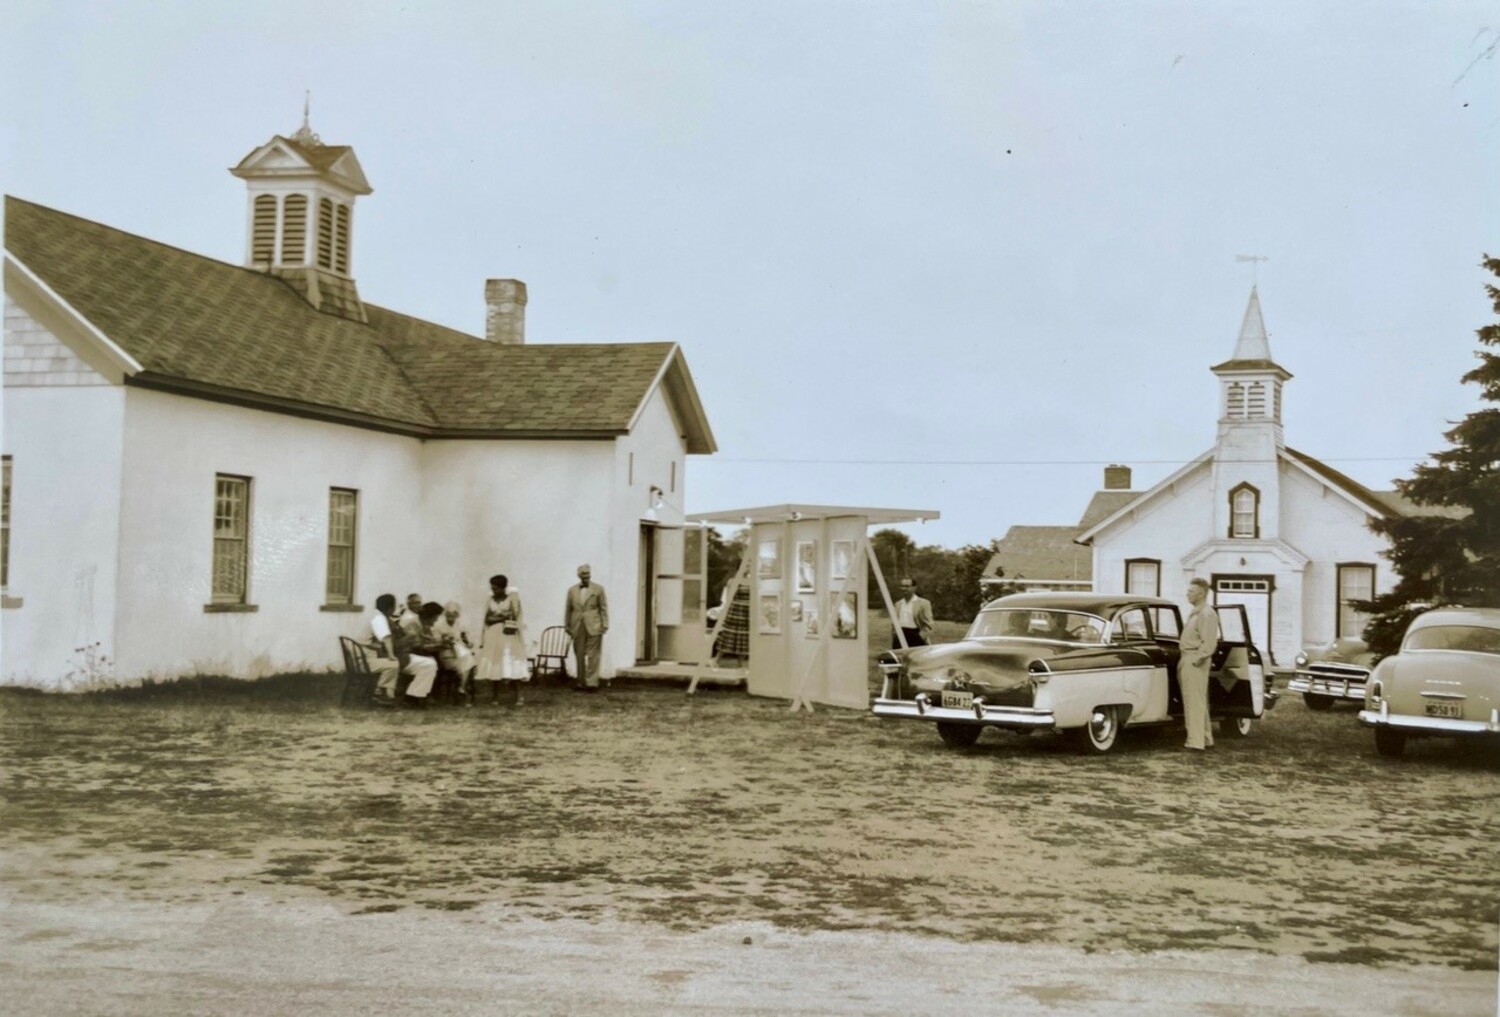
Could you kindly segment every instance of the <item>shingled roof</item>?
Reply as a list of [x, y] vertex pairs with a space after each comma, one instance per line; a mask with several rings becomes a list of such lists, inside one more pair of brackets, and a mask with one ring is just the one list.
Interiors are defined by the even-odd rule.
[[1040, 581], [1090, 581], [1092, 576], [1092, 549], [1073, 542], [1080, 530], [1075, 526], [1012, 525], [998, 543], [996, 552], [984, 569], [984, 576], [1002, 575], [1006, 579]]
[[714, 441], [680, 349], [674, 343], [502, 345], [366, 303], [369, 324], [321, 313], [275, 276], [201, 256], [7, 195], [5, 245], [8, 253], [143, 367], [126, 382], [428, 437], [610, 436], [627, 433], [646, 396], [661, 378], [687, 435], [689, 452], [713, 452]]

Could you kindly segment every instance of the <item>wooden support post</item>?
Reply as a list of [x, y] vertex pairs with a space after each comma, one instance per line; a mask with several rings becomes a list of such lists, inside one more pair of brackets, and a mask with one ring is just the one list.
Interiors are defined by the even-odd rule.
[[903, 630], [897, 623], [897, 617], [885, 578], [871, 544], [866, 541], [866, 547], [870, 566], [874, 572], [881, 595], [892, 624], [893, 630], [899, 645], [903, 649], [909, 649]]
[[[742, 583], [748, 584], [751, 556], [748, 549], [742, 557], [739, 567], [730, 583], [727, 595], [722, 605], [722, 610], [711, 631], [707, 646], [707, 658], [711, 661], [715, 656], [714, 647], [727, 619], [730, 607]], [[688, 695], [695, 694], [699, 681], [704, 675], [706, 661], [700, 659], [695, 668], [687, 690]]]

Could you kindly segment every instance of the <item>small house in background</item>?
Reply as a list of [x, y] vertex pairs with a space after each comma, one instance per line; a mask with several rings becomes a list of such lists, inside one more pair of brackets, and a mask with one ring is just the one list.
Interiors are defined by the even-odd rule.
[[[1011, 527], [987, 570], [986, 584], [1016, 583], [1031, 588], [1091, 589], [1103, 593], [1138, 593], [1184, 600], [1187, 581], [1196, 576], [1210, 581], [1216, 602], [1245, 604], [1256, 642], [1275, 665], [1288, 666], [1302, 646], [1361, 635], [1366, 619], [1352, 604], [1391, 589], [1396, 577], [1384, 555], [1389, 543], [1368, 528], [1369, 520], [1416, 511], [1395, 492], [1374, 492], [1333, 468], [1285, 444], [1282, 425], [1283, 386], [1293, 377], [1272, 357], [1257, 290], [1253, 287], [1231, 358], [1211, 367], [1219, 383], [1216, 444], [1149, 490], [1133, 491], [1128, 467], [1106, 467], [1104, 483], [1075, 527]], [[1087, 572], [1067, 556], [1063, 543], [1074, 543], [1092, 560]], [[1065, 585], [1087, 578], [1088, 586]]]
[[3, 587], [3, 681], [57, 687], [197, 673], [247, 677], [332, 666], [339, 660], [336, 636], [360, 632], [379, 592], [458, 601], [477, 635], [492, 573], [505, 573], [522, 594], [530, 637], [562, 620], [565, 591], [584, 561], [609, 592], [612, 624], [604, 645], [605, 671], [652, 657], [680, 619], [656, 613], [662, 542], [680, 529], [688, 456], [712, 453], [716, 444], [682, 351], [675, 343], [537, 344], [525, 341], [526, 285], [506, 278], [486, 282], [487, 335], [473, 336], [365, 302], [354, 278], [355, 204], [372, 190], [351, 147], [323, 144], [304, 121], [301, 131], [261, 144], [232, 170], [248, 189], [244, 264], [221, 262], [9, 196], [5, 208]]

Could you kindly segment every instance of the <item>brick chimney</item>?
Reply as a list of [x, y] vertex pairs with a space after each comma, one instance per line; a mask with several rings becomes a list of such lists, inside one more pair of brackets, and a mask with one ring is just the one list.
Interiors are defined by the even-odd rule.
[[485, 284], [486, 314], [486, 339], [491, 342], [506, 344], [525, 344], [525, 308], [528, 301], [527, 287], [524, 282], [512, 279], [488, 279]]
[[1130, 490], [1132, 486], [1132, 472], [1130, 467], [1124, 465], [1110, 464], [1104, 468], [1104, 481], [1103, 485], [1105, 490]]

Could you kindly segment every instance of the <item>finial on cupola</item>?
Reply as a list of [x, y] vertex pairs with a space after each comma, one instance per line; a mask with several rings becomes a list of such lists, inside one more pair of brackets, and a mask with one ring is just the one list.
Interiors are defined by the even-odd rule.
[[321, 138], [310, 128], [310, 90], [305, 90], [303, 119], [300, 128], [292, 135], [292, 139], [303, 144], [321, 146]]

